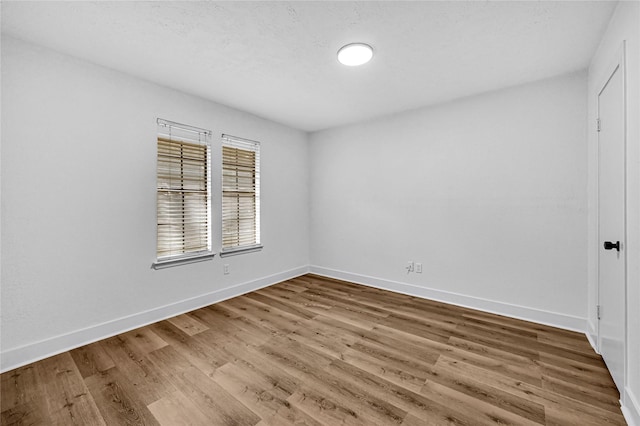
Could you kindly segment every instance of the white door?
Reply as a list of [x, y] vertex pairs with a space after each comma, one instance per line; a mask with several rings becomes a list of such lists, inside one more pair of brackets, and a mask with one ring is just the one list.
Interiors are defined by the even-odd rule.
[[623, 389], [625, 361], [626, 272], [625, 263], [625, 119], [623, 58], [621, 54], [619, 59], [612, 65], [598, 95], [599, 130], [598, 135], [599, 157], [598, 196], [599, 240], [599, 307], [600, 319], [599, 323], [600, 351], [619, 390]]

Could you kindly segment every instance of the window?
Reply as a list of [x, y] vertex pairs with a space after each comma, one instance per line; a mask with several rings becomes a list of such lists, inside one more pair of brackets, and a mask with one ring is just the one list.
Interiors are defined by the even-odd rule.
[[258, 250], [262, 247], [260, 240], [260, 174], [259, 170], [260, 146], [258, 142], [248, 140], [227, 135], [222, 135], [222, 249], [221, 256], [243, 252]]
[[211, 207], [210, 178], [211, 174], [210, 143], [210, 131], [167, 121], [158, 118], [157, 157], [157, 261], [152, 266], [157, 269], [163, 267], [209, 259], [214, 255], [211, 250]]

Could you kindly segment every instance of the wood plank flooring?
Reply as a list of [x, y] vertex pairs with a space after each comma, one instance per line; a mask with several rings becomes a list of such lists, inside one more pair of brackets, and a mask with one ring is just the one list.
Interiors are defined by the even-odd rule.
[[1, 425], [233, 425], [237, 426], [296, 425], [588, 425], [625, 424], [618, 404], [619, 395], [601, 358], [592, 349], [582, 334], [311, 275], [307, 275], [67, 352], [5, 373], [1, 375]]

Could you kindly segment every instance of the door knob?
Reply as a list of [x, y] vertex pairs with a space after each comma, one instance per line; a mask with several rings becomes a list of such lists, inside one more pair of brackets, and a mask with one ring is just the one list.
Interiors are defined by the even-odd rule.
[[614, 249], [619, 252], [620, 250], [620, 241], [615, 241], [617, 242], [613, 243], [609, 241], [605, 241], [604, 244], [604, 249], [606, 250], [610, 250]]

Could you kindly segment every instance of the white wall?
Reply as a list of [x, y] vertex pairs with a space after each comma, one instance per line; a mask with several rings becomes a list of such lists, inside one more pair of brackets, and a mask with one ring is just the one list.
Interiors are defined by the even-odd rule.
[[[247, 114], [4, 36], [2, 40], [2, 313], [2, 370], [73, 346], [184, 311], [304, 273], [308, 264], [308, 208], [307, 135], [302, 132]], [[213, 130], [214, 177], [219, 175], [220, 134], [225, 133], [261, 141], [262, 237], [264, 249], [259, 252], [156, 271], [149, 268], [155, 257], [155, 223], [156, 121], [158, 117]], [[214, 196], [214, 250], [220, 248], [220, 199]], [[230, 264], [231, 273], [225, 276], [222, 272], [222, 263]], [[213, 178], [213, 191], [219, 194], [220, 180]]]
[[[316, 133], [310, 135], [311, 271], [401, 291], [584, 331], [587, 293], [586, 282], [586, 72], [579, 72], [360, 124]], [[423, 274], [405, 272], [406, 261], [423, 262]]]
[[597, 135], [594, 125], [597, 114], [597, 93], [604, 77], [605, 70], [616, 57], [624, 40], [626, 41], [627, 155], [627, 242], [627, 341], [625, 389], [621, 393], [624, 414], [630, 424], [640, 425], [640, 218], [640, 2], [619, 2], [605, 34], [589, 68], [588, 94], [589, 106], [589, 152], [588, 156], [589, 174], [589, 302], [589, 331], [595, 340], [596, 327], [595, 308], [597, 301], [597, 269], [599, 244], [597, 230]]

